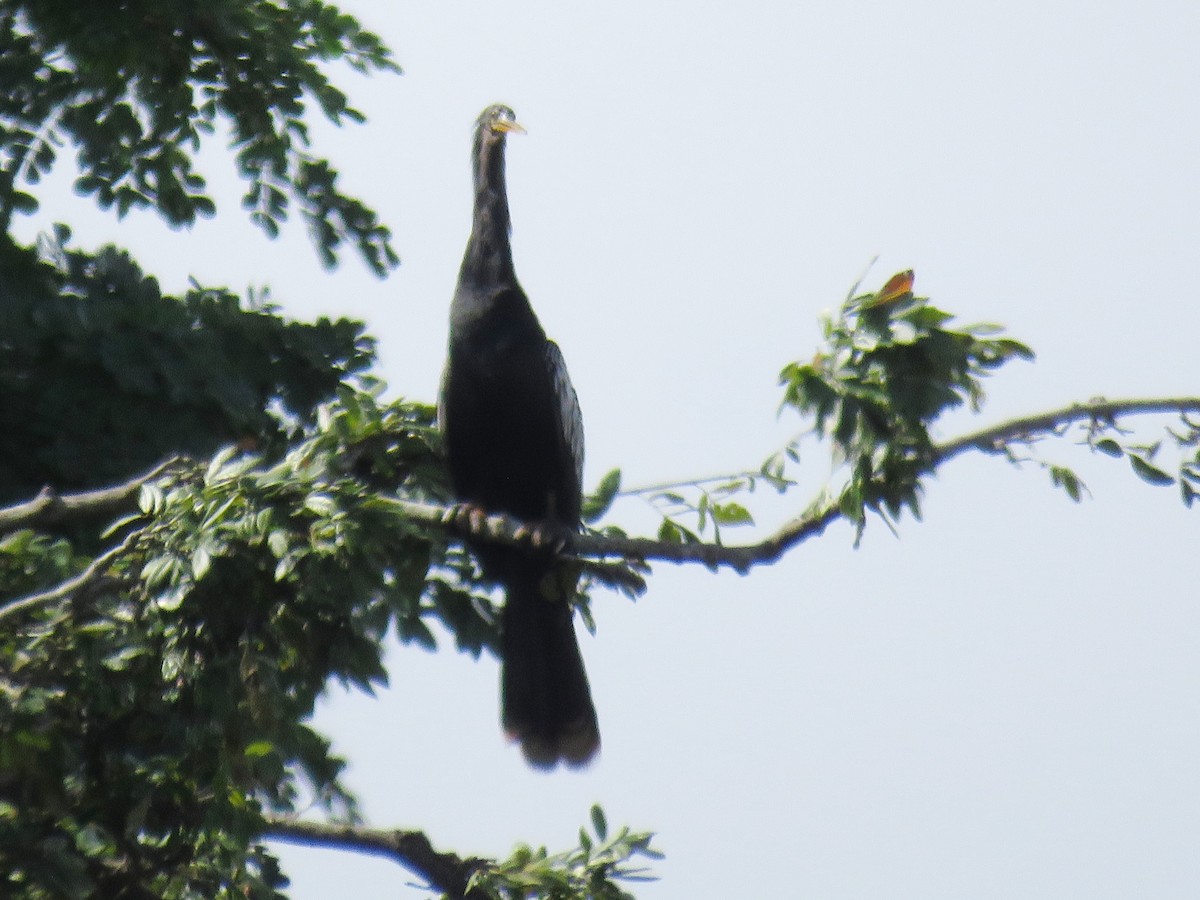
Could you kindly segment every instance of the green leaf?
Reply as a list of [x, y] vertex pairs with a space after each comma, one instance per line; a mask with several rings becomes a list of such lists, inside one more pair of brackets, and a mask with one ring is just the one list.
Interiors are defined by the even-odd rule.
[[182, 564], [178, 557], [170, 554], [166, 554], [149, 558], [141, 570], [141, 577], [148, 587], [152, 589], [169, 582], [173, 582], [182, 569]]
[[1194, 502], [1200, 495], [1186, 480], [1181, 479], [1180, 484], [1182, 501], [1187, 508], [1191, 508]]
[[711, 513], [715, 521], [722, 525], [738, 525], [753, 524], [754, 520], [750, 512], [742, 505], [735, 502], [728, 502], [721, 504], [712, 504]]
[[838, 508], [842, 515], [851, 523], [861, 526], [865, 521], [864, 504], [862, 490], [860, 485], [853, 483], [846, 486], [838, 500]]
[[115, 520], [106, 526], [100, 534], [102, 539], [106, 539], [117, 533], [134, 522], [142, 521], [145, 516], [141, 513], [133, 513], [121, 517]]
[[681, 529], [676, 523], [669, 519], [664, 518], [657, 532], [657, 539], [667, 543], [682, 544], [684, 541]]
[[277, 563], [273, 571], [273, 579], [277, 582], [281, 582], [287, 580], [293, 573], [297, 564], [303, 556], [303, 552], [293, 551], [279, 558]]
[[1094, 449], [1111, 457], [1118, 458], [1124, 455], [1124, 451], [1116, 441], [1110, 438], [1106, 438], [1097, 442], [1093, 445]]
[[589, 524], [596, 522], [608, 511], [620, 489], [621, 479], [621, 469], [613, 469], [603, 477], [595, 492], [583, 500], [582, 519]]
[[1144, 459], [1130, 453], [1128, 458], [1135, 473], [1143, 480], [1152, 485], [1161, 486], [1173, 484], [1175, 480], [1172, 476], [1153, 466]]
[[207, 573], [211, 567], [212, 557], [208, 547], [202, 546], [196, 549], [192, 555], [191, 565], [193, 577], [198, 580], [203, 578]]
[[51, 896], [65, 898], [69, 900], [81, 900], [94, 896], [95, 886], [88, 874], [83, 860], [66, 843], [62, 837], [52, 836], [39, 843], [38, 849], [43, 860], [38, 873], [40, 879], [50, 888]]
[[1081, 491], [1085, 488], [1075, 472], [1065, 467], [1057, 466], [1050, 466], [1049, 470], [1051, 479], [1054, 485], [1062, 488], [1074, 502], [1081, 502]]
[[432, 651], [437, 649], [437, 644], [435, 636], [428, 626], [421, 618], [413, 616], [399, 618], [396, 623], [398, 636], [403, 643], [413, 642], [425, 649]]
[[289, 533], [281, 529], [275, 529], [268, 534], [267, 541], [267, 545], [273, 556], [279, 559], [283, 558], [288, 551], [291, 545], [291, 539]]
[[328, 494], [322, 493], [313, 493], [306, 498], [304, 504], [304, 508], [321, 516], [330, 517], [336, 512], [338, 507], [335, 499]]
[[141, 510], [148, 515], [155, 515], [162, 511], [165, 499], [163, 491], [157, 484], [149, 483], [143, 483], [139, 489], [138, 503]]
[[166, 612], [172, 612], [178, 609], [183, 603], [189, 591], [189, 585], [183, 583], [175, 585], [169, 590], [155, 598], [154, 602], [156, 607], [160, 610]]
[[39, 204], [35, 197], [23, 192], [15, 191], [10, 194], [9, 201], [11, 207], [14, 211], [29, 214], [35, 212], [38, 208]]
[[106, 656], [103, 661], [104, 667], [115, 673], [127, 669], [130, 662], [148, 652], [146, 648], [135, 645], [121, 648]]
[[607, 836], [607, 821], [602, 807], [598, 804], [594, 804], [591, 808], [590, 813], [592, 823], [595, 833], [600, 840], [605, 840]]

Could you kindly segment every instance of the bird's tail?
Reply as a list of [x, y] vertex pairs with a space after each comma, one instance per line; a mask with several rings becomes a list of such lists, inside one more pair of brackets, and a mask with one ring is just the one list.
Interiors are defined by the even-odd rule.
[[599, 749], [600, 739], [596, 715], [573, 624], [568, 590], [556, 582], [555, 573], [538, 566], [507, 579], [507, 598], [502, 619], [502, 722], [507, 735], [521, 744], [524, 757], [534, 767], [550, 769], [561, 761], [574, 768], [588, 763]]

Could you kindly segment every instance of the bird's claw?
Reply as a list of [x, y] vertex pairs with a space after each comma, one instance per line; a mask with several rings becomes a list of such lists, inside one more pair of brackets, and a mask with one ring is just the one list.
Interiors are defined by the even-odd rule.
[[[520, 524], [512, 534], [515, 540], [535, 550], [561, 554], [566, 550], [570, 539], [570, 533], [556, 522], [539, 522]], [[442, 521], [445, 525], [460, 529], [472, 536], [489, 536], [493, 530], [489, 527], [487, 510], [473, 503], [460, 503], [448, 508], [442, 516]]]
[[556, 523], [537, 523], [532, 525], [524, 525], [520, 527], [514, 536], [523, 541], [527, 542], [534, 550], [547, 550], [555, 554], [561, 554], [567, 548], [568, 536]]
[[448, 508], [443, 516], [443, 522], [447, 525], [461, 528], [473, 535], [479, 535], [484, 533], [486, 524], [487, 512], [480, 506], [469, 503], [460, 503]]

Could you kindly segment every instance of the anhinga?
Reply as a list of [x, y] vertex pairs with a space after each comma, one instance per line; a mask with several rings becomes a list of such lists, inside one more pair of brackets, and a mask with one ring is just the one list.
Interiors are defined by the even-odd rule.
[[[478, 117], [474, 139], [474, 218], [450, 312], [449, 349], [438, 413], [453, 487], [460, 503], [562, 531], [580, 528], [583, 433], [579, 405], [558, 346], [547, 338], [515, 275], [509, 239], [510, 222], [505, 181], [505, 138], [509, 132], [524, 132], [510, 108], [494, 104]], [[507, 735], [520, 742], [526, 759], [537, 768], [553, 768], [559, 761], [578, 766], [590, 761], [600, 746], [596, 716], [573, 625], [571, 600], [579, 577], [576, 569], [558, 559], [553, 551], [507, 547], [476, 540], [472, 545], [486, 576], [500, 583], [507, 593], [502, 618], [502, 722]]]

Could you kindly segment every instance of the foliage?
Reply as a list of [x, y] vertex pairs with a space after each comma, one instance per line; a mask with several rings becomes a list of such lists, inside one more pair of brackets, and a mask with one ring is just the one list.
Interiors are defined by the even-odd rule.
[[[284, 882], [275, 860], [258, 842], [270, 816], [313, 805], [347, 821], [357, 821], [356, 802], [339, 780], [343, 762], [307, 721], [321, 692], [334, 680], [369, 692], [387, 681], [381, 655], [385, 634], [432, 647], [431, 620], [438, 620], [470, 652], [496, 648], [495, 611], [470, 558], [426, 526], [407, 520], [399, 500], [447, 500], [432, 408], [411, 402], [378, 403], [378, 384], [364, 390], [345, 385], [334, 402], [322, 405], [308, 434], [277, 461], [227, 447], [205, 465], [181, 462], [142, 489], [138, 510], [108, 528], [118, 550], [71, 595], [0, 616], [0, 803], [0, 865], [13, 896], [277, 897]], [[648, 836], [623, 830], [609, 838], [601, 812], [594, 812], [595, 840], [583, 834], [579, 850], [555, 856], [522, 848], [480, 882], [499, 897], [536, 887], [548, 896], [623, 897], [615, 882], [639, 875], [625, 864], [634, 855], [653, 856]], [[50, 587], [84, 564], [56, 542], [22, 529], [0, 540], [0, 568], [7, 591]]]
[[[205, 466], [181, 465], [142, 491], [141, 511], [112, 526], [124, 551], [71, 596], [9, 617], [0, 635], [0, 862], [14, 896], [209, 897], [233, 891], [272, 897], [281, 882], [273, 860], [256, 844], [267, 813], [293, 812], [305, 796], [328, 811], [354, 819], [355, 803], [338, 780], [342, 765], [327, 740], [305, 723], [318, 696], [333, 679], [368, 691], [387, 681], [381, 658], [383, 636], [393, 627], [402, 641], [431, 642], [427, 619], [438, 618], [469, 634], [462, 612], [425, 587], [428, 570], [437, 567], [436, 581], [469, 597], [472, 570], [425, 529], [415, 529], [376, 497], [383, 482], [408, 498], [443, 497], [431, 408], [409, 402], [378, 406], [372, 394], [345, 388], [309, 436], [276, 462], [229, 447]], [[23, 573], [4, 586], [58, 579], [72, 564], [57, 545], [20, 531], [1, 543], [0, 570]], [[491, 608], [481, 596], [475, 626], [478, 646], [490, 640]]]
[[[657, 537], [665, 542], [698, 544], [707, 537], [720, 544], [722, 527], [754, 524], [753, 516], [742, 500], [764, 484], [784, 494], [797, 485], [787, 472], [799, 459], [800, 441], [809, 436], [830, 441], [841, 480], [810, 506], [809, 515], [820, 515], [832, 493], [837, 511], [853, 523], [860, 538], [869, 513], [878, 514], [889, 526], [906, 509], [919, 518], [923, 483], [948, 449], [933, 442], [930, 428], [939, 417], [965, 403], [977, 413], [985, 398], [983, 379], [1011, 361], [1033, 359], [1033, 351], [992, 324], [952, 329], [953, 316], [913, 293], [913, 272], [895, 274], [877, 293], [850, 293], [837, 314], [822, 319], [824, 343], [809, 362], [792, 362], [782, 370], [783, 408], [798, 412], [812, 426], [769, 457], [755, 470], [622, 490], [619, 470], [606, 475], [598, 508], [605, 511], [616, 496], [639, 496], [663, 516]], [[1101, 411], [1062, 422], [1034, 417], [1027, 430], [999, 429], [977, 448], [1002, 455], [1015, 465], [1030, 463], [1046, 471], [1054, 485], [1078, 502], [1088, 489], [1075, 470], [1035, 453], [1035, 445], [1047, 430], [1064, 437], [1074, 422], [1080, 442], [1096, 453], [1128, 460], [1134, 474], [1151, 485], [1178, 485], [1186, 506], [1200, 498], [1200, 423], [1184, 412], [1165, 438], [1146, 441]], [[1157, 460], [1165, 444], [1180, 456], [1175, 476]], [[1144, 411], [1170, 412], [1175, 407], [1150, 402]], [[1144, 408], [1135, 402], [1120, 405], [1124, 410]], [[1107, 402], [1097, 397], [1095, 409], [1103, 410]]]
[[634, 882], [652, 880], [646, 869], [628, 865], [636, 857], [658, 860], [662, 856], [650, 846], [653, 835], [649, 833], [633, 833], [627, 827], [610, 836], [604, 811], [597, 805], [591, 809], [591, 833], [585, 828], [580, 828], [578, 849], [550, 856], [544, 848], [536, 850], [524, 846], [516, 849], [510, 858], [481, 870], [472, 878], [471, 886], [498, 900], [507, 900], [534, 896], [554, 900], [581, 898], [585, 900], [629, 900], [632, 896], [619, 885], [617, 881]]
[[[1135, 433], [1121, 426], [1114, 417], [1093, 417], [1086, 424], [1082, 441], [1093, 451], [1110, 457], [1127, 459], [1134, 474], [1151, 486], [1178, 485], [1183, 503], [1189, 508], [1200, 496], [1200, 422], [1185, 413], [1180, 415], [1179, 424], [1174, 428], [1167, 428], [1167, 442], [1181, 456], [1176, 475], [1170, 474], [1157, 462], [1165, 440], [1143, 441]], [[1079, 491], [1085, 488], [1074, 473], [1060, 466], [1049, 466], [1052, 480], [1056, 485], [1061, 485], [1073, 499], [1079, 500]], [[1016, 454], [1010, 453], [1011, 460]]]
[[905, 507], [919, 517], [920, 479], [934, 461], [929, 425], [945, 412], [966, 402], [977, 412], [984, 396], [981, 378], [1014, 358], [1032, 359], [1032, 351], [1018, 341], [997, 336], [997, 326], [981, 325], [956, 330], [949, 327], [953, 317], [911, 293], [911, 273], [901, 273], [898, 291], [896, 278], [880, 292], [849, 297], [837, 317], [827, 317], [823, 323], [826, 345], [808, 364], [792, 363], [781, 372], [785, 405], [815, 418], [815, 433], [831, 439], [850, 476], [838, 499], [841, 512], [862, 531], [868, 511], [880, 513], [886, 519], [897, 519]]
[[[38, 209], [35, 187], [69, 147], [79, 168], [76, 188], [119, 215], [144, 206], [178, 227], [216, 210], [193, 160], [204, 138], [225, 128], [247, 187], [242, 206], [270, 236], [297, 205], [327, 265], [349, 241], [379, 274], [397, 261], [386, 229], [368, 207], [338, 190], [336, 169], [308, 152], [308, 118], [313, 102], [334, 124], [362, 119], [320, 68], [337, 59], [362, 72], [395, 69], [387, 49], [353, 19], [320, 0], [222, 0], [206, 4], [123, 3], [104, 11], [56, 0], [6, 0], [0, 7], [0, 384], [3, 392], [0, 503], [27, 498], [49, 484], [58, 492], [107, 484], [178, 453], [207, 464], [179, 460], [141, 490], [140, 508], [118, 523], [73, 519], [51, 532], [23, 527], [0, 534], [0, 890], [12, 897], [278, 897], [287, 880], [261, 842], [269, 814], [291, 814], [303, 805], [354, 822], [357, 804], [339, 780], [343, 763], [307, 720], [320, 693], [334, 680], [369, 691], [387, 680], [380, 655], [385, 634], [432, 647], [431, 620], [440, 621], [468, 653], [496, 649], [496, 613], [470, 556], [435, 529], [415, 526], [389, 498], [447, 500], [431, 407], [378, 400], [381, 386], [361, 376], [374, 357], [361, 325], [349, 321], [287, 322], [259, 295], [245, 305], [228, 290], [200, 286], [173, 298], [120, 249], [70, 250], [66, 225], [29, 248], [11, 239], [13, 216]], [[624, 832], [585, 865], [597, 873], [638, 841]]]
[[325, 160], [312, 155], [306, 118], [312, 103], [333, 123], [364, 120], [323, 72], [321, 64], [340, 60], [360, 72], [399, 71], [383, 43], [350, 16], [319, 0], [213, 0], [203, 3], [171, 3], [143, 0], [97, 6], [68, 0], [6, 0], [0, 8], [0, 188], [0, 231], [7, 235], [13, 214], [36, 211], [39, 201], [27, 191], [53, 168], [65, 144], [73, 146], [80, 171], [75, 189], [122, 216], [132, 208], [151, 207], [173, 226], [185, 226], [216, 211], [204, 177], [194, 168], [194, 154], [220, 124], [227, 128], [239, 175], [248, 183], [242, 202], [251, 219], [273, 237], [295, 203], [311, 231], [322, 259], [332, 266], [342, 243], [351, 243], [379, 275], [397, 261], [388, 230], [369, 207], [339, 191], [337, 171]]
[[[982, 378], [1014, 359], [1032, 359], [1033, 351], [990, 324], [951, 329], [952, 316], [912, 293], [913, 273], [903, 271], [888, 281], [877, 293], [850, 293], [837, 315], [822, 318], [824, 344], [808, 363], [792, 362], [779, 376], [784, 389], [783, 405], [811, 421], [811, 433], [832, 443], [835, 463], [847, 474], [837, 491], [839, 509], [861, 535], [869, 511], [895, 521], [906, 508], [919, 517], [922, 477], [931, 471], [936, 461], [930, 425], [946, 412], [965, 403], [978, 412], [984, 398]], [[708, 532], [719, 544], [722, 526], [753, 525], [753, 515], [740, 499], [764, 484], [783, 494], [797, 485], [788, 475], [788, 466], [799, 461], [799, 437], [766, 459], [756, 470], [626, 491], [647, 499], [663, 516], [658, 539], [681, 543], [699, 543]], [[685, 516], [696, 525], [691, 528], [680, 520]]]
[[197, 287], [182, 297], [165, 296], [126, 254], [110, 246], [92, 254], [64, 249], [68, 233], [60, 226], [57, 240], [44, 242], [43, 252], [53, 262], [39, 262], [32, 249], [16, 254], [0, 274], [0, 334], [0, 391], [5, 399], [0, 411], [0, 503], [30, 496], [49, 483], [62, 492], [122, 480], [177, 452], [207, 457], [223, 444], [238, 441], [270, 451], [283, 447], [292, 428], [311, 421], [315, 406], [333, 395], [344, 378], [370, 365], [373, 347], [360, 324], [346, 320], [299, 323], [282, 320], [268, 304], [246, 310], [228, 290]]

